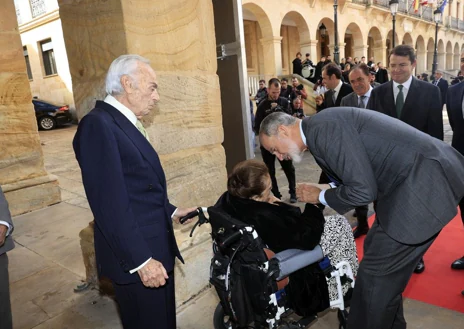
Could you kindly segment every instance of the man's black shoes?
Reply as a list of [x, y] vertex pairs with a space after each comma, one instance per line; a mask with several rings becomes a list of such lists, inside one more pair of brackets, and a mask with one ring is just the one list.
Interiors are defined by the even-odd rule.
[[425, 268], [425, 264], [423, 259], [421, 257], [421, 259], [414, 270], [414, 273], [420, 274], [420, 273], [424, 272]]
[[369, 228], [368, 226], [359, 226], [353, 231], [353, 235], [355, 239], [359, 238], [360, 236], [368, 234]]
[[297, 198], [295, 194], [291, 194], [290, 197], [290, 203], [295, 204], [293, 203], [297, 203]]
[[451, 264], [451, 268], [454, 269], [464, 269], [464, 256], [456, 260]]

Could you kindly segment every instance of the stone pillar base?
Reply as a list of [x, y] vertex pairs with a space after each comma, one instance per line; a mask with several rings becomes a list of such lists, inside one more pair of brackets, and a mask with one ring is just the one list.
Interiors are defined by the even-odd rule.
[[12, 183], [2, 185], [2, 189], [9, 204], [9, 208], [12, 216], [14, 216], [36, 210], [61, 202], [61, 194], [58, 182], [57, 177], [53, 175], [48, 175], [22, 180]]

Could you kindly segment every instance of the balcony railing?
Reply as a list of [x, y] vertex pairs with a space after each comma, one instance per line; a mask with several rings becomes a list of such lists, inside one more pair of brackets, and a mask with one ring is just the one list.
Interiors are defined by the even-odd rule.
[[458, 20], [458, 28], [460, 31], [464, 31], [464, 21], [462, 20]]
[[422, 14], [422, 19], [433, 22], [433, 10], [432, 8], [427, 6], [428, 7], [423, 7]]
[[368, 0], [352, 0], [352, 3], [360, 4], [362, 5], [366, 5], [368, 4]]
[[379, 6], [387, 8], [389, 8], [389, 0], [373, 0], [372, 3]]

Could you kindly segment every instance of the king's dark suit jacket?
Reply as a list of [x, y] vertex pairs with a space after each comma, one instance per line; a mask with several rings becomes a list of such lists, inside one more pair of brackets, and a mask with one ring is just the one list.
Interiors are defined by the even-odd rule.
[[464, 82], [459, 83], [459, 84], [452, 86], [448, 89], [447, 96], [446, 106], [448, 114], [449, 120], [453, 133], [452, 146], [464, 155], [464, 120], [462, 108], [462, 104], [464, 92]]
[[340, 184], [337, 188], [325, 190], [325, 198], [328, 205], [342, 215], [357, 206], [364, 205], [377, 200], [376, 212], [378, 221], [388, 236], [403, 244], [420, 244], [435, 235], [456, 215], [458, 203], [464, 195], [464, 157], [448, 144], [421, 132], [402, 122], [379, 113], [356, 108], [341, 107], [328, 110], [303, 120], [302, 128], [308, 144], [308, 148], [321, 168]]
[[332, 96], [333, 94], [333, 90], [328, 90], [324, 95], [324, 101], [321, 105], [316, 107], [317, 112], [319, 112], [324, 109], [327, 108], [332, 107], [336, 107], [340, 106], [342, 98], [353, 92], [352, 88], [349, 84], [343, 83], [337, 96], [335, 103], [334, 104]]
[[168, 200], [165, 176], [158, 155], [149, 142], [121, 112], [105, 102], [97, 101], [95, 108], [81, 120], [73, 142], [74, 151], [82, 171], [83, 182], [88, 200], [95, 219], [95, 248], [98, 272], [117, 283], [131, 283], [140, 281], [138, 273], [130, 274], [130, 270], [135, 269], [151, 257], [161, 262], [168, 272], [173, 269], [175, 256], [182, 260], [174, 237], [171, 216], [176, 208]]
[[[444, 134], [443, 130], [442, 107], [440, 94], [440, 90], [432, 84], [427, 82], [421, 81], [413, 77], [401, 114], [400, 120], [421, 131], [439, 139], [443, 140]], [[389, 81], [373, 89], [368, 103], [366, 108], [397, 118], [396, 108], [393, 91], [393, 81]]]

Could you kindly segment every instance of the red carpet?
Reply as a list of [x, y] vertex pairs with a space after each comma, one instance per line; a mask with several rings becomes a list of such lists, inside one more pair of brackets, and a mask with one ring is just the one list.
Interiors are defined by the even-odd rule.
[[[454, 260], [464, 255], [464, 229], [459, 213], [442, 231], [427, 252], [424, 257], [426, 268], [423, 273], [413, 275], [404, 293], [405, 297], [464, 313], [464, 296], [461, 295], [461, 291], [464, 290], [464, 270], [452, 270], [450, 266]], [[361, 261], [363, 254], [363, 250], [364, 236], [356, 240], [359, 260]], [[374, 219], [374, 215], [369, 218], [369, 224], [372, 225]]]

